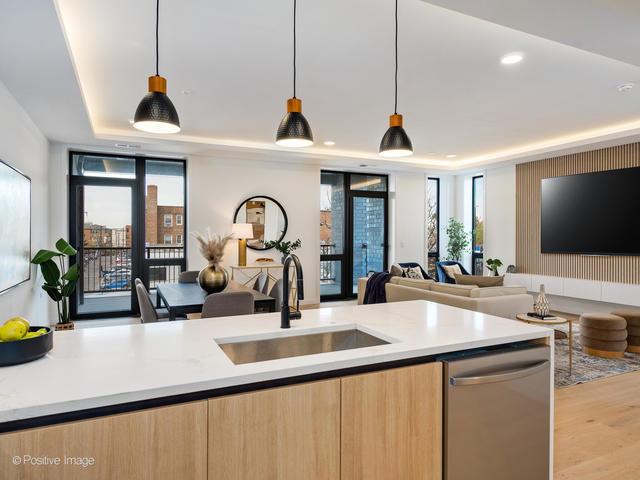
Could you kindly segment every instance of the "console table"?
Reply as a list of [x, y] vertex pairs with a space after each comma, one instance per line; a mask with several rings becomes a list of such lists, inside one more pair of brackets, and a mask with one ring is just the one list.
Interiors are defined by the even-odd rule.
[[[246, 286], [252, 287], [257, 277], [264, 272], [267, 274], [269, 281], [274, 283], [281, 277], [273, 275], [277, 271], [282, 271], [283, 267], [281, 263], [275, 261], [273, 262], [256, 263], [243, 266], [233, 265], [229, 267], [231, 270], [231, 279], [239, 282]], [[289, 305], [295, 306], [297, 291], [296, 272], [294, 265], [290, 265], [290, 272], [289, 276], [291, 284]], [[236, 279], [236, 272], [244, 274], [248, 279], [244, 281]]]

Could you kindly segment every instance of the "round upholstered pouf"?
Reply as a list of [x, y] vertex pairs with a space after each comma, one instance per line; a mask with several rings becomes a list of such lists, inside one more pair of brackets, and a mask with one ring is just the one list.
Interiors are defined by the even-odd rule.
[[611, 314], [591, 313], [587, 313], [580, 316], [580, 341], [583, 352], [591, 355], [608, 358], [622, 358], [627, 347], [627, 322], [624, 317]]
[[611, 313], [623, 318], [627, 321], [627, 330], [628, 334], [627, 343], [628, 341], [627, 352], [640, 353], [640, 309], [631, 309], [619, 309]]

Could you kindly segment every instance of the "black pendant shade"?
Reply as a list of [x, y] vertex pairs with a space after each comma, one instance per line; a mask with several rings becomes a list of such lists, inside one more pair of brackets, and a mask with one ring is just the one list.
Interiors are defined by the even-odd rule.
[[173, 104], [167, 95], [160, 91], [150, 91], [141, 101], [136, 110], [134, 117], [134, 127], [145, 132], [156, 133], [176, 133], [180, 131], [180, 124], [177, 112]]
[[392, 158], [397, 158], [411, 155], [413, 152], [412, 142], [405, 131], [402, 125], [402, 115], [393, 114], [390, 119], [390, 126], [381, 140], [379, 152], [381, 156]]
[[301, 112], [301, 101], [296, 98], [288, 99], [287, 106], [287, 112], [280, 123], [277, 131], [276, 140], [277, 145], [289, 147], [303, 147], [313, 145], [313, 135], [308, 122]]

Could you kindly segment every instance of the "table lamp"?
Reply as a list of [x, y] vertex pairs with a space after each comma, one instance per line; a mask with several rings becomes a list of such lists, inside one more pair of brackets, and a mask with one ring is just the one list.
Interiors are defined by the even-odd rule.
[[234, 223], [232, 229], [232, 233], [234, 237], [238, 239], [238, 266], [246, 266], [247, 239], [254, 239], [253, 224], [249, 223]]

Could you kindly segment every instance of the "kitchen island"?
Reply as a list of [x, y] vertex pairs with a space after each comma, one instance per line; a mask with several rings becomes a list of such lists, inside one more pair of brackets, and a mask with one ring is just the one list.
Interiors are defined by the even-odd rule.
[[[88, 329], [56, 333], [53, 350], [43, 360], [0, 369], [0, 469], [8, 478], [196, 478], [384, 478], [388, 473], [400, 478], [442, 478], [442, 445], [443, 381], [441, 355], [518, 344], [549, 343], [553, 333], [549, 329], [429, 302], [410, 302], [308, 310], [287, 330], [279, 329], [279, 314], [269, 314]], [[378, 339], [381, 344], [235, 365], [219, 345], [284, 337], [357, 330]], [[63, 465], [52, 466], [12, 465], [12, 458], [27, 455], [57, 458], [93, 458], [93, 466]], [[51, 476], [39, 477], [42, 468], [51, 468]]]

